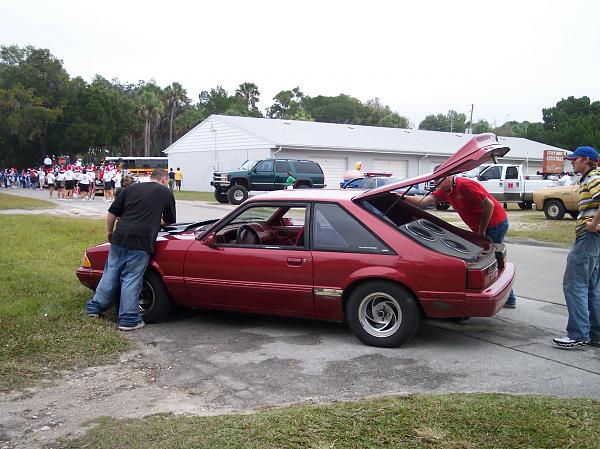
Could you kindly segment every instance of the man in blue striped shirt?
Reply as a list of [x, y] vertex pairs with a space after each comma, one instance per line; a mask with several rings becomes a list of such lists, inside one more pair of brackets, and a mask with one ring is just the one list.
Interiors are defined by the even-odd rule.
[[598, 154], [594, 148], [587, 146], [577, 148], [565, 158], [572, 162], [574, 172], [582, 175], [579, 184], [579, 212], [576, 224], [576, 240], [568, 256], [566, 269], [563, 280], [563, 290], [568, 310], [567, 337], [554, 338], [553, 342], [557, 347], [568, 349], [589, 345], [600, 346], [600, 234], [599, 230], [600, 222], [600, 170], [597, 166]]

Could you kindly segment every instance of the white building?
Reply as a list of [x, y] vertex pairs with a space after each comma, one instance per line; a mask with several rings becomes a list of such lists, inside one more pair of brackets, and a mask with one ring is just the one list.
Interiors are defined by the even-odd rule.
[[[411, 177], [430, 172], [467, 142], [473, 136], [469, 134], [300, 121], [212, 115], [188, 132], [164, 151], [168, 155], [170, 168], [180, 167], [184, 176], [183, 189], [193, 191], [212, 191], [210, 184], [214, 171], [236, 169], [247, 160], [258, 160], [267, 158], [306, 159], [319, 162], [325, 174], [325, 182], [329, 188], [337, 188], [346, 170], [353, 169], [357, 161], [362, 162], [362, 172], [390, 172], [401, 178]], [[511, 149], [506, 158], [502, 158], [497, 162], [523, 164], [528, 174], [534, 174], [542, 169], [543, 149], [560, 150], [560, 149], [522, 138], [499, 137], [500, 141], [507, 144]]]

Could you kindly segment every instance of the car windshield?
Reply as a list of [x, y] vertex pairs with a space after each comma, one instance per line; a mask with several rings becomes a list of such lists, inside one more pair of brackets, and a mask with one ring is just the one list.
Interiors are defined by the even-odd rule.
[[255, 164], [256, 166], [256, 161], [251, 160], [247, 160], [240, 166], [240, 170], [245, 170], [247, 171], [254, 167]]

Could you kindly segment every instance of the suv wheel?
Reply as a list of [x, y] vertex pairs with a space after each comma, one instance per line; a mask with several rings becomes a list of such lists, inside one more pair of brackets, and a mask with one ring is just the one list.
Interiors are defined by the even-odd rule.
[[351, 293], [346, 306], [346, 320], [353, 333], [365, 344], [380, 347], [397, 347], [411, 338], [416, 332], [420, 323], [420, 311], [413, 296], [405, 289], [399, 285], [384, 281], [371, 281], [359, 286]]
[[544, 213], [547, 219], [552, 220], [558, 220], [562, 219], [565, 213], [565, 207], [563, 203], [559, 200], [550, 200], [545, 204], [544, 209]]
[[248, 191], [244, 186], [240, 185], [233, 185], [228, 189], [227, 196], [228, 199], [231, 204], [238, 205], [245, 201], [248, 197]]
[[220, 190], [215, 190], [214, 192], [214, 196], [217, 202], [224, 204], [227, 204], [229, 201], [227, 193]]

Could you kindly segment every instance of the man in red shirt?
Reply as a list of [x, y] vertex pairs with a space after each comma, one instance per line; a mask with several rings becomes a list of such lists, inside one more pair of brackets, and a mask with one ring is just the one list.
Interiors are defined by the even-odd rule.
[[[436, 188], [429, 197], [404, 197], [408, 202], [424, 209], [437, 203], [449, 203], [473, 232], [481, 236], [486, 236], [496, 243], [502, 243], [509, 227], [507, 215], [500, 203], [480, 184], [470, 179], [462, 177], [450, 176], [437, 181]], [[505, 305], [506, 308], [516, 308], [516, 299], [512, 289], [509, 298]]]

